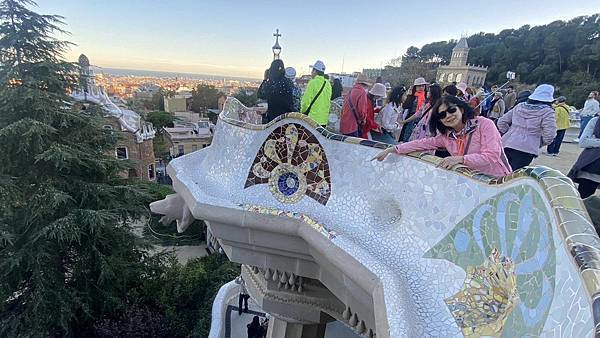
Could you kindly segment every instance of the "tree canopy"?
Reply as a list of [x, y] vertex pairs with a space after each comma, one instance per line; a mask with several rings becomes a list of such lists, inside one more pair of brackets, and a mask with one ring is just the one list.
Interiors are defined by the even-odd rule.
[[[488, 67], [487, 82], [491, 84], [504, 82], [506, 71], [515, 71], [520, 82], [532, 85], [546, 83], [556, 85], [558, 93], [566, 96], [571, 104], [581, 105], [590, 91], [600, 89], [600, 14], [577, 17], [568, 21], [557, 21], [544, 25], [531, 27], [527, 25], [517, 29], [506, 29], [496, 34], [480, 32], [467, 38], [470, 49], [468, 60], [470, 64], [483, 65]], [[429, 43], [420, 48], [410, 47], [402, 58], [390, 61], [390, 66], [403, 68], [411, 62], [421, 67], [421, 76], [430, 75], [424, 71], [440, 64], [448, 64], [456, 40]]]
[[209, 326], [212, 300], [219, 287], [239, 274], [239, 265], [227, 262], [225, 257], [213, 256], [191, 261], [184, 267], [167, 254], [150, 254], [146, 243], [132, 231], [131, 224], [148, 216], [147, 203], [167, 193], [154, 183], [148, 183], [150, 189], [143, 189], [118, 176], [131, 165], [113, 156], [118, 133], [102, 128], [104, 114], [97, 106], [73, 102], [68, 93], [79, 85], [76, 65], [64, 61], [62, 56], [69, 43], [55, 39], [53, 34], [60, 31], [62, 17], [35, 13], [27, 7], [36, 4], [28, 0], [0, 0], [0, 162], [0, 337], [172, 337], [205, 336]]
[[211, 85], [200, 84], [192, 91], [192, 103], [191, 107], [192, 111], [200, 114], [205, 113], [207, 109], [214, 109], [218, 107], [218, 103], [219, 93], [215, 87]]
[[256, 105], [258, 100], [257, 93], [256, 89], [244, 88], [241, 89], [235, 93], [234, 97], [240, 101], [241, 103], [247, 107], [252, 107]]
[[129, 223], [147, 213], [143, 201], [143, 192], [128, 185], [117, 175], [128, 168], [128, 162], [117, 160], [114, 155], [117, 134], [102, 128], [102, 112], [92, 106], [85, 110], [73, 102], [67, 93], [78, 85], [75, 66], [63, 60], [62, 55], [69, 43], [54, 38], [53, 34], [60, 30], [61, 17], [37, 14], [26, 7], [35, 3], [27, 0], [1, 0], [0, 5], [0, 143], [3, 147], [0, 156], [0, 239], [0, 337], [27, 336], [89, 336], [92, 325], [99, 318], [118, 314], [128, 306], [128, 293], [140, 285], [156, 265], [130, 230]]
[[152, 123], [160, 134], [163, 127], [173, 127], [175, 122], [176, 118], [173, 114], [163, 111], [152, 111], [145, 114], [144, 119], [146, 121]]

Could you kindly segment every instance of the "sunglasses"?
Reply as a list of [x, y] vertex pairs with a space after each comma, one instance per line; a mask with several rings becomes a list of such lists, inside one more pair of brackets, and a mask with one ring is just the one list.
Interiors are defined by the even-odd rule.
[[456, 112], [458, 108], [455, 106], [451, 106], [446, 109], [448, 110], [443, 111], [439, 111], [437, 114], [440, 119], [441, 119], [445, 118], [448, 114], [452, 114]]

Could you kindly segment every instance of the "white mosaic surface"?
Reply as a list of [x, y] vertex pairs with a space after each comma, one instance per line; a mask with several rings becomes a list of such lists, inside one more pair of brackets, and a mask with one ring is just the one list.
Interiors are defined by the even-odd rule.
[[[382, 163], [369, 161], [379, 150], [373, 148], [329, 140], [320, 135], [316, 135], [327, 155], [331, 173], [332, 195], [325, 207], [307, 196], [295, 204], [284, 204], [275, 199], [266, 184], [243, 188], [251, 165], [260, 147], [271, 131], [287, 121], [281, 121], [265, 131], [249, 130], [218, 121], [212, 145], [205, 149], [171, 161], [169, 172], [175, 182], [180, 181], [198, 202], [238, 209], [240, 204], [252, 204], [305, 214], [335, 231], [337, 235], [332, 241], [377, 275], [383, 282], [386, 307], [391, 337], [442, 336], [463, 336], [443, 300], [460, 290], [466, 275], [463, 269], [445, 260], [423, 258], [424, 253], [446, 236], [450, 230], [479, 204], [506, 189], [517, 184], [529, 184], [540, 190], [534, 179], [524, 179], [499, 188], [482, 184], [452, 172], [434, 169], [431, 165], [412, 158], [393, 156]], [[544, 325], [543, 336], [592, 336], [593, 324], [590, 307], [578, 274], [566, 251], [554, 224], [553, 236], [557, 252], [556, 285], [550, 313]], [[504, 336], [511, 336], [516, 333], [504, 332]], [[309, 128], [305, 122], [293, 120]]]

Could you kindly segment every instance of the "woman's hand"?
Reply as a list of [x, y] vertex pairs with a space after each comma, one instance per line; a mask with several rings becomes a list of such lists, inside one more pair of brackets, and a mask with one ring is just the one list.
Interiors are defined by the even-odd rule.
[[386, 157], [391, 153], [395, 152], [395, 147], [389, 147], [378, 154], [373, 158], [370, 160], [372, 161], [376, 159], [376, 160], [381, 161], [385, 160]]
[[442, 159], [437, 166], [446, 169], [450, 169], [455, 166], [455, 165], [464, 163], [464, 159], [463, 156], [451, 156]]

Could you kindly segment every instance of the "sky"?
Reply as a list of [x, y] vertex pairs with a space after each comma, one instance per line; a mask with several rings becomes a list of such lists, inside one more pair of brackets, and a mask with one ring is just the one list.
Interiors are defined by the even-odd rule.
[[533, 26], [600, 12], [600, 0], [574, 0], [567, 3], [563, 0], [445, 1], [430, 0], [426, 1], [284, 0], [275, 1], [257, 0], [64, 0], [38, 0], [37, 13], [64, 15], [69, 36], [62, 37], [76, 44], [66, 54], [67, 59], [75, 61], [81, 53], [86, 54], [93, 65], [103, 67], [165, 71], [260, 78], [272, 60], [273, 33], [277, 27], [281, 32], [282, 59], [286, 66], [294, 66], [299, 74], [307, 74], [311, 63], [318, 59], [324, 61], [327, 72], [350, 72], [382, 67], [391, 59], [400, 56], [412, 45], [419, 47], [427, 43], [455, 39], [480, 32], [496, 33], [508, 28], [518, 28], [526, 24]]

